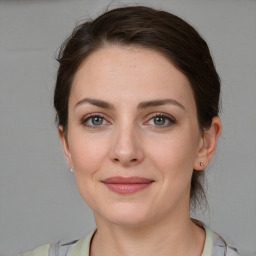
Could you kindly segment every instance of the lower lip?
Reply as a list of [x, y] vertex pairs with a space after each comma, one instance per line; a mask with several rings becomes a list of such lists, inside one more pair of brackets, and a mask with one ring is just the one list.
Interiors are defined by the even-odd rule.
[[137, 192], [145, 189], [149, 187], [152, 183], [152, 182], [148, 183], [135, 183], [129, 184], [131, 183], [125, 184], [107, 183], [105, 183], [103, 184], [107, 186], [107, 188], [114, 192], [121, 194], [129, 194]]

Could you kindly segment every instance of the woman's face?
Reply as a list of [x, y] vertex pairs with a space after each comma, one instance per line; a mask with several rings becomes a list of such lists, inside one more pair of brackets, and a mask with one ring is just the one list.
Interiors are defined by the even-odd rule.
[[69, 100], [68, 129], [65, 137], [60, 128], [60, 134], [69, 166], [73, 169], [77, 185], [82, 197], [95, 213], [96, 221], [102, 220], [121, 225], [138, 225], [154, 222], [175, 216], [189, 215], [190, 184], [193, 168], [200, 169], [201, 154], [204, 143], [198, 125], [195, 100], [188, 79], [165, 58], [157, 52], [141, 48], [108, 46], [93, 53], [83, 62], [76, 74], [73, 82]]

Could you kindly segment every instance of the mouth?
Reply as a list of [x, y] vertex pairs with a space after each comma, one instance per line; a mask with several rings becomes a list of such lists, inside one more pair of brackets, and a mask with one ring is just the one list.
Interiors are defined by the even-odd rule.
[[155, 181], [153, 180], [141, 177], [128, 177], [114, 176], [116, 177], [111, 177], [104, 180], [102, 182], [108, 189], [119, 194], [128, 194], [135, 193], [139, 191], [143, 190], [149, 187]]

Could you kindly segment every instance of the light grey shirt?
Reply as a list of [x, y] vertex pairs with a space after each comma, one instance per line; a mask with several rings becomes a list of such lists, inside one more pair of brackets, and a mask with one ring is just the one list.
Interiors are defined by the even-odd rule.
[[[89, 256], [90, 247], [90, 243], [95, 231], [93, 231], [83, 238], [79, 240], [67, 243], [61, 243], [61, 242], [44, 245], [38, 248], [33, 251], [20, 255], [23, 256]], [[211, 230], [205, 225], [203, 225], [206, 233], [206, 237], [203, 252], [201, 256], [239, 256], [239, 255], [236, 249], [230, 246], [228, 246], [224, 239], [223, 239], [217, 234]]]

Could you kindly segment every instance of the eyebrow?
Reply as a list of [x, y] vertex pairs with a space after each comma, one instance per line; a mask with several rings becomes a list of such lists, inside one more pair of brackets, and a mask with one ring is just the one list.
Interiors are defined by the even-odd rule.
[[112, 109], [115, 107], [111, 104], [105, 101], [101, 100], [88, 98], [85, 98], [77, 102], [74, 108], [78, 107], [80, 105], [85, 103], [89, 103], [89, 104], [97, 106], [101, 108]]
[[183, 110], [185, 110], [185, 108], [182, 104], [177, 101], [173, 99], [158, 99], [160, 100], [155, 100], [143, 102], [140, 103], [137, 108], [139, 109], [143, 109], [151, 107], [160, 106], [164, 105], [169, 104], [177, 106]]
[[[155, 100], [142, 102], [138, 104], [137, 109], [143, 109], [153, 107], [160, 106], [164, 105], [169, 104], [177, 106], [183, 110], [185, 110], [185, 108], [182, 104], [177, 101], [173, 99], [159, 99]], [[75, 108], [85, 103], [89, 103], [89, 104], [97, 106], [101, 108], [111, 109], [115, 109], [114, 108], [113, 104], [107, 102], [102, 100], [89, 98], [85, 98], [79, 101], [78, 101], [74, 107]]]

